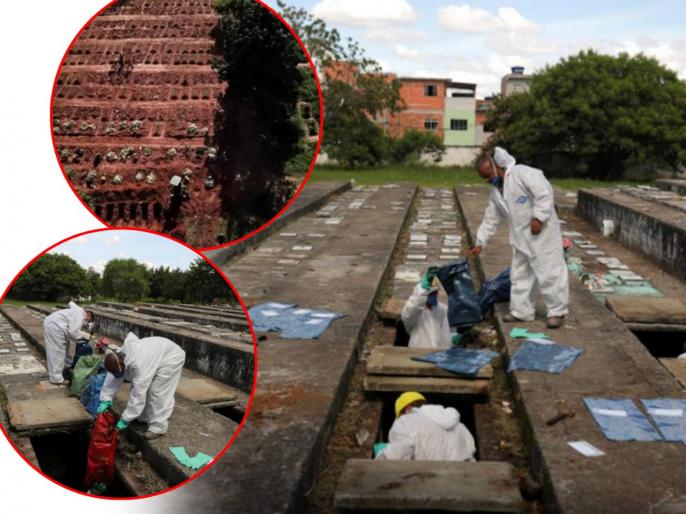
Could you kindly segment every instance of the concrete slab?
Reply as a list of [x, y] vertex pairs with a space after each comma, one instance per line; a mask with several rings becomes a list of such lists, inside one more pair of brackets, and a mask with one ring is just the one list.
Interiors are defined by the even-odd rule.
[[686, 359], [668, 358], [661, 358], [660, 361], [679, 382], [683, 388], [686, 388]]
[[[397, 375], [456, 378], [455, 374], [442, 369], [431, 363], [417, 361], [411, 359], [437, 351], [433, 349], [426, 349], [390, 346], [378, 346], [373, 348], [367, 360], [367, 373], [377, 375]], [[487, 363], [477, 374], [474, 378], [491, 378], [493, 374], [493, 367]]]
[[[524, 422], [534, 471], [544, 485], [545, 511], [571, 513], [603, 513], [648, 512], [658, 506], [664, 512], [677, 512], [686, 497], [686, 484], [680, 474], [686, 454], [686, 446], [667, 442], [651, 443], [613, 442], [606, 440], [582, 403], [582, 398], [588, 396], [633, 399], [663, 397], [685, 398], [686, 394], [673, 376], [653, 358], [634, 335], [584, 288], [576, 278], [570, 276], [570, 313], [563, 328], [552, 333], [546, 329], [540, 310], [536, 321], [521, 325], [533, 331], [544, 331], [558, 342], [581, 348], [585, 351], [573, 366], [560, 375], [522, 371], [509, 374], [516, 393], [518, 412]], [[492, 276], [510, 263], [511, 254], [508, 241], [508, 227], [503, 226], [478, 259], [478, 271], [482, 276]], [[485, 187], [457, 188], [471, 243], [486, 206], [489, 192]], [[512, 325], [502, 323], [501, 315], [507, 311], [507, 304], [497, 304], [495, 308], [500, 336], [510, 356], [521, 343], [505, 336]], [[591, 459], [583, 456], [568, 446], [568, 441], [586, 440], [606, 453], [604, 457]], [[577, 415], [551, 427], [545, 422], [557, 413], [556, 400], [563, 400]], [[636, 469], [649, 469], [651, 473], [637, 474]], [[478, 193], [466, 196], [466, 191]]]
[[[226, 455], [199, 479], [165, 495], [165, 512], [186, 514], [190, 510], [199, 510], [208, 514], [225, 513], [228, 505], [239, 505], [243, 513], [279, 512], [286, 513], [301, 512], [314, 479], [327, 435], [347, 386], [359, 339], [364, 331], [380, 284], [389, 263], [416, 189], [415, 185], [403, 184], [399, 188], [351, 191], [339, 195], [342, 206], [364, 197], [366, 205], [376, 206], [374, 217], [365, 209], [350, 210], [340, 225], [331, 226], [320, 223], [315, 213], [302, 217], [287, 227], [287, 231], [302, 234], [316, 232], [326, 234], [313, 249], [307, 263], [288, 274], [271, 273], [271, 261], [257, 259], [253, 253], [246, 253], [223, 268], [245, 300], [252, 305], [268, 300], [320, 307], [347, 314], [346, 318], [333, 323], [318, 340], [283, 340], [276, 334], [266, 334], [266, 339], [259, 342], [259, 383], [246, 425]], [[402, 202], [400, 212], [392, 209], [391, 202]]]
[[218, 265], [224, 264], [233, 258], [258, 244], [270, 235], [303, 216], [310, 213], [319, 208], [334, 196], [349, 190], [353, 187], [352, 182], [316, 182], [307, 184], [287, 210], [273, 222], [246, 240], [220, 249], [208, 251], [204, 254]]
[[471, 379], [416, 376], [400, 376], [366, 375], [363, 386], [365, 391], [381, 393], [395, 393], [409, 391], [418, 391], [422, 393], [437, 393], [454, 395], [466, 400], [476, 401], [476, 399], [485, 400], [488, 395], [489, 379]]
[[190, 400], [195, 401], [201, 404], [218, 403], [222, 403], [232, 401], [239, 399], [234, 390], [226, 386], [215, 381], [211, 381], [204, 377], [186, 377], [182, 376], [177, 387], [177, 394], [178, 394]]
[[403, 512], [414, 511], [481, 513], [521, 513], [524, 506], [519, 490], [514, 468], [509, 463], [493, 462], [398, 461], [386, 460], [380, 461], [357, 459], [347, 461], [337, 489], [335, 497], [335, 508], [350, 511], [399, 511]]
[[686, 305], [677, 299], [671, 298], [625, 297], [621, 296], [611, 295], [606, 298], [606, 303], [609, 309], [621, 320], [625, 322], [646, 323], [686, 324]]

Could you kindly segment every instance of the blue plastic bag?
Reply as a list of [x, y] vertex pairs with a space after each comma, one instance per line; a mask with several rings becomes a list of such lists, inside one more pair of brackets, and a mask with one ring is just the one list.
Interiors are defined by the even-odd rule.
[[506, 301], [510, 299], [511, 280], [510, 279], [510, 269], [508, 266], [496, 276], [486, 281], [483, 285], [478, 295], [481, 311], [484, 316], [494, 303]]
[[456, 261], [439, 269], [437, 276], [448, 296], [448, 320], [450, 326], [459, 328], [470, 327], [482, 321], [482, 315], [478, 297], [475, 291], [470, 272], [468, 260], [461, 258]]
[[99, 396], [107, 374], [105, 371], [96, 375], [89, 377], [88, 381], [81, 395], [80, 400], [86, 409], [91, 415], [96, 416], [99, 404]]

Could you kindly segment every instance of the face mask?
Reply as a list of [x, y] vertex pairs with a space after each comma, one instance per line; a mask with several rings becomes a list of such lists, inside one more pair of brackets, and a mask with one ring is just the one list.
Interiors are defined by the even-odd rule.
[[490, 185], [491, 184], [495, 187], [499, 187], [501, 183], [501, 179], [499, 175], [496, 174], [490, 181]]
[[120, 371], [116, 373], [113, 373], [113, 376], [118, 379], [124, 377], [125, 373], [124, 371]]
[[427, 305], [431, 306], [432, 307], [437, 305], [437, 292], [433, 292], [435, 293], [430, 293], [427, 298]]
[[88, 331], [92, 333], [95, 326], [94, 322], [89, 322], [88, 325]]

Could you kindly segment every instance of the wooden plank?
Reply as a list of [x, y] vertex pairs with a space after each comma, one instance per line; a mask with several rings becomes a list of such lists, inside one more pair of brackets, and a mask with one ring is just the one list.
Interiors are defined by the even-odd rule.
[[518, 487], [514, 468], [511, 464], [503, 462], [470, 462], [373, 460], [353, 459], [347, 461], [339, 481], [335, 496], [335, 508], [351, 511], [361, 510], [376, 511], [422, 511], [510, 513], [523, 512], [523, 503]]
[[[381, 375], [425, 376], [457, 378], [456, 374], [442, 369], [434, 364], [412, 360], [413, 357], [421, 356], [438, 351], [434, 349], [387, 346], [379, 346], [373, 348], [367, 362], [367, 373]], [[488, 364], [482, 367], [474, 378], [491, 378], [493, 374], [492, 365]], [[461, 377], [460, 378], [470, 379], [473, 377]]]
[[17, 401], [8, 401], [7, 408], [9, 416], [10, 424], [15, 430], [20, 431], [32, 430], [46, 428], [73, 427], [91, 424], [92, 418], [77, 398], [71, 397], [58, 398], [52, 397], [50, 398], [25, 400]]
[[634, 332], [686, 332], [686, 324], [675, 325], [675, 324], [642, 323], [625, 323], [626, 328]]
[[659, 358], [660, 362], [669, 370], [680, 383], [682, 387], [686, 388], [686, 359], [668, 358]]
[[470, 379], [435, 377], [419, 377], [397, 376], [367, 375], [364, 380], [364, 390], [372, 392], [393, 392], [416, 391], [427, 393], [445, 393], [472, 396], [484, 396], [488, 394], [489, 380], [485, 379]]
[[673, 298], [631, 297], [611, 295], [606, 298], [606, 303], [609, 309], [612, 310], [619, 319], [625, 322], [664, 324], [686, 324], [686, 306], [680, 300]]
[[203, 404], [223, 403], [237, 400], [237, 396], [232, 388], [213, 380], [198, 376], [191, 378], [182, 376], [179, 381], [177, 388], [176, 393], [188, 399]]

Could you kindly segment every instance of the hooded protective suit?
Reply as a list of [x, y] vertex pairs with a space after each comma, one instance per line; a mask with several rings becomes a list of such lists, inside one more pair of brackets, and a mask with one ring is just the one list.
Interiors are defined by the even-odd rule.
[[[493, 157], [497, 165], [506, 169], [502, 195], [498, 188], [493, 188], [485, 214], [477, 233], [476, 244], [484, 248], [502, 223], [508, 219], [510, 226], [510, 243], [513, 249], [511, 272], [510, 312], [521, 320], [534, 320], [537, 287], [541, 290], [547, 309], [548, 318], [568, 315], [569, 290], [567, 269], [564, 259], [559, 220], [555, 210], [553, 189], [541, 170], [518, 164], [508, 152], [498, 146]], [[534, 217], [542, 223], [542, 231], [537, 235], [531, 234], [531, 222]]]
[[444, 304], [438, 303], [430, 309], [425, 305], [430, 291], [425, 289], [418, 283], [402, 309], [401, 317], [405, 328], [410, 335], [409, 347], [418, 348], [425, 348], [448, 349], [452, 347], [451, 334], [447, 314], [447, 308]]
[[56, 311], [47, 316], [43, 323], [47, 364], [50, 383], [57, 384], [64, 382], [62, 373], [64, 369], [69, 340], [88, 339], [91, 335], [81, 331], [87, 313], [74, 302], [69, 302], [69, 308]]
[[124, 363], [125, 369], [124, 376], [117, 378], [112, 374], [108, 373], [100, 393], [100, 401], [111, 401], [125, 379], [131, 382], [131, 392], [126, 408], [120, 418], [128, 423], [136, 419], [142, 422], [147, 422], [149, 431], [158, 434], [166, 434], [168, 427], [168, 420], [173, 411], [175, 402], [174, 396], [185, 360], [185, 352], [177, 345], [168, 339], [160, 337], [151, 337], [140, 339], [133, 333], [128, 333], [121, 351], [125, 355]]
[[389, 444], [377, 455], [377, 459], [408, 460], [437, 460], [460, 461], [473, 461], [476, 449], [474, 440], [468, 429], [461, 423], [459, 413], [455, 408], [436, 405], [422, 405], [396, 419], [389, 433]]

